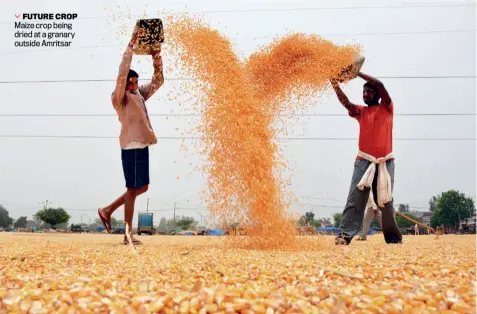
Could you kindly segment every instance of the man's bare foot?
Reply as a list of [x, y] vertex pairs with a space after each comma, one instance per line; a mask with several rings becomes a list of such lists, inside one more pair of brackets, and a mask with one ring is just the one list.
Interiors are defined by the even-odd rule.
[[99, 207], [98, 212], [99, 217], [103, 224], [105, 228], [108, 233], [111, 233], [111, 220], [110, 222], [111, 217], [106, 214], [104, 208], [100, 208]]
[[[131, 235], [131, 240], [134, 246], [135, 245], [142, 245], [143, 243], [135, 238]], [[127, 238], [125, 234], [123, 244], [126, 245], [130, 244], [129, 243]]]

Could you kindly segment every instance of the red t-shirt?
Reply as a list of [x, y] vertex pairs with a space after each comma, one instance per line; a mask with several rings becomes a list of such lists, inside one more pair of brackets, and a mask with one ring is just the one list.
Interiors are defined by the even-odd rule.
[[[359, 144], [359, 150], [375, 157], [376, 158], [384, 157], [393, 151], [392, 144], [393, 120], [393, 111], [394, 107], [392, 102], [388, 105], [382, 102], [378, 105], [370, 107], [359, 105], [355, 105], [352, 111], [349, 111], [349, 115], [357, 120], [360, 126]], [[358, 159], [362, 159], [359, 156]]]

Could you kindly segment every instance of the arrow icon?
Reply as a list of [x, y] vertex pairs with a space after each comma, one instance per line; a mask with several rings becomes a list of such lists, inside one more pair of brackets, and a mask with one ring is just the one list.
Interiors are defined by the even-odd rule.
[[18, 19], [21, 15], [22, 14], [17, 14], [19, 15], [15, 14], [15, 17]]

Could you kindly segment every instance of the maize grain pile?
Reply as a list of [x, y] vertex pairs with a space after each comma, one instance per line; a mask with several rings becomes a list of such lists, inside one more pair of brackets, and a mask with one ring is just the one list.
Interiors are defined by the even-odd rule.
[[295, 237], [295, 226], [288, 211], [290, 199], [283, 187], [282, 169], [287, 166], [278, 154], [278, 146], [273, 140], [281, 130], [274, 127], [281, 113], [305, 108], [316, 100], [316, 96], [329, 87], [330, 78], [336, 77], [341, 70], [350, 64], [353, 56], [358, 50], [351, 46], [339, 47], [315, 35], [292, 34], [276, 40], [244, 61], [239, 60], [228, 39], [198, 19], [185, 15], [172, 18], [166, 23], [167, 53], [175, 58], [170, 71], [180, 72], [182, 76], [195, 78], [179, 89], [180, 94], [190, 95], [203, 117], [197, 130], [203, 137], [201, 152], [209, 160], [204, 169], [207, 183], [206, 201], [211, 214], [225, 225], [238, 222], [248, 236], [231, 238], [231, 244], [244, 248], [265, 249], [291, 249], [299, 247]]
[[331, 236], [321, 240], [328, 245], [314, 252], [298, 252], [294, 253], [233, 249], [223, 249], [224, 237], [192, 237], [142, 236], [138, 237], [146, 245], [137, 247], [137, 255], [132, 254], [128, 247], [121, 244], [123, 235], [53, 234], [16, 234], [0, 232], [0, 313], [255, 313], [259, 314], [288, 313], [475, 313], [476, 247], [475, 236], [442, 235], [437, 242], [432, 236], [404, 236], [402, 245], [386, 245], [381, 235], [370, 236], [367, 242], [353, 242], [351, 247], [335, 247]]

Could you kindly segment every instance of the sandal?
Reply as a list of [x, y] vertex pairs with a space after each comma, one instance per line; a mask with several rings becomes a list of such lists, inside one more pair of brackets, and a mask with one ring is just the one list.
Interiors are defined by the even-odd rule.
[[103, 224], [105, 228], [108, 233], [111, 233], [111, 228], [110, 224], [101, 214], [100, 209], [98, 209], [98, 213], [99, 217]]

